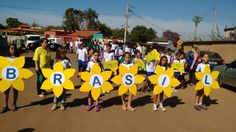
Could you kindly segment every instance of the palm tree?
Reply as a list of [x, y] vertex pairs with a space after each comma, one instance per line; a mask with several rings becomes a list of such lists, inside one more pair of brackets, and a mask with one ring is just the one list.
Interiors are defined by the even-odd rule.
[[199, 16], [194, 16], [192, 20], [194, 22], [195, 28], [194, 36], [194, 40], [196, 40], [196, 33], [198, 25], [202, 20], [203, 18]]

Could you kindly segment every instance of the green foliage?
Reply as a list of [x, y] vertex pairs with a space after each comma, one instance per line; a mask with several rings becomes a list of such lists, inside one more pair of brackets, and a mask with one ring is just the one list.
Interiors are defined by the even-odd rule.
[[15, 18], [9, 17], [6, 19], [7, 27], [9, 28], [13, 28], [18, 27], [19, 23], [20, 24], [22, 23], [17, 19], [19, 18]]
[[139, 26], [134, 27], [129, 36], [129, 40], [133, 42], [140, 42], [144, 43], [148, 41], [150, 41], [156, 38], [157, 37], [156, 35], [156, 31], [155, 33], [154, 29], [145, 27], [146, 26], [142, 26], [138, 25]]

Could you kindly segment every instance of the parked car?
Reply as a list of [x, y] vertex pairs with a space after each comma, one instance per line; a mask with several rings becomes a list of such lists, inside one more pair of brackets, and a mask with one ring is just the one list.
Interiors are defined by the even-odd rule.
[[236, 60], [235, 60], [229, 64], [222, 65], [216, 66], [213, 68], [213, 70], [221, 72], [220, 73], [220, 74], [218, 78], [219, 85], [225, 84], [233, 87], [236, 87]]
[[[209, 62], [211, 69], [216, 66], [219, 65], [223, 65], [224, 64], [224, 60], [222, 58], [219, 54], [215, 52], [205, 51], [200, 51], [200, 56], [202, 56], [204, 54], [208, 54], [209, 60]], [[192, 53], [192, 51], [190, 51], [186, 53], [186, 57], [187, 61], [189, 61], [189, 57]]]
[[[34, 50], [41, 45], [42, 40], [37, 40], [39, 41], [36, 41], [32, 43], [29, 44], [27, 48], [27, 49], [35, 51]], [[51, 51], [55, 51], [60, 47], [62, 47], [62, 45], [49, 41], [46, 43], [48, 43], [48, 47]]]

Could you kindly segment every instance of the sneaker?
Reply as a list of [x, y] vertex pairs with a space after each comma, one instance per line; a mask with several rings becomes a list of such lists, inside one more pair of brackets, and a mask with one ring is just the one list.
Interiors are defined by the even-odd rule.
[[87, 110], [88, 111], [90, 111], [92, 109], [92, 105], [88, 105]]
[[98, 112], [100, 111], [99, 105], [96, 105], [95, 107], [95, 111]]
[[40, 94], [39, 97], [44, 98], [46, 96], [44, 94]]
[[1, 113], [4, 113], [10, 110], [7, 106], [3, 106]]
[[18, 109], [16, 104], [13, 104], [12, 107], [12, 111], [16, 111]]
[[51, 111], [55, 111], [57, 109], [57, 105], [54, 104], [51, 109]]
[[207, 110], [208, 109], [206, 105], [202, 104], [203, 105], [199, 105], [200, 108], [204, 110]]
[[65, 106], [64, 105], [60, 105], [60, 109], [61, 111], [65, 111]]
[[163, 112], [166, 112], [166, 109], [164, 107], [160, 107], [159, 105], [159, 109]]
[[153, 111], [157, 111], [158, 109], [157, 110], [157, 105], [155, 104], [153, 104]]
[[201, 107], [199, 105], [195, 105], [194, 108], [199, 111], [201, 111]]
[[174, 88], [172, 88], [172, 92], [177, 92], [179, 91]]

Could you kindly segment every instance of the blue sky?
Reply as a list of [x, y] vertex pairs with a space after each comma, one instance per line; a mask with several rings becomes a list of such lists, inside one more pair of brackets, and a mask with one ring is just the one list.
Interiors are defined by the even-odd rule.
[[[18, 17], [20, 21], [31, 23], [34, 21], [39, 24], [44, 25], [59, 25], [62, 23], [64, 11], [68, 8], [71, 7], [79, 9], [84, 10], [88, 8], [92, 8], [96, 10], [100, 15], [99, 17], [101, 21], [107, 24], [112, 27], [122, 27], [124, 24], [124, 17], [123, 17], [126, 4], [129, 3], [134, 6], [133, 10], [136, 15], [131, 15], [129, 21], [130, 26], [130, 30], [136, 25], [143, 25], [154, 28], [160, 36], [164, 30], [170, 29], [179, 33], [186, 38], [191, 37], [194, 30], [192, 19], [193, 16], [198, 15], [203, 17], [203, 20], [199, 26], [198, 35], [203, 37], [209, 35], [212, 29], [213, 17], [213, 8], [216, 7], [216, 17], [215, 22], [218, 26], [221, 33], [223, 33], [223, 29], [227, 23], [228, 27], [232, 26], [236, 26], [236, 10], [235, 6], [236, 4], [236, 0], [167, 0], [99, 0], [0, 0], [0, 23], [5, 24], [5, 19], [10, 16], [13, 17]], [[216, 27], [214, 30], [216, 31]]]

